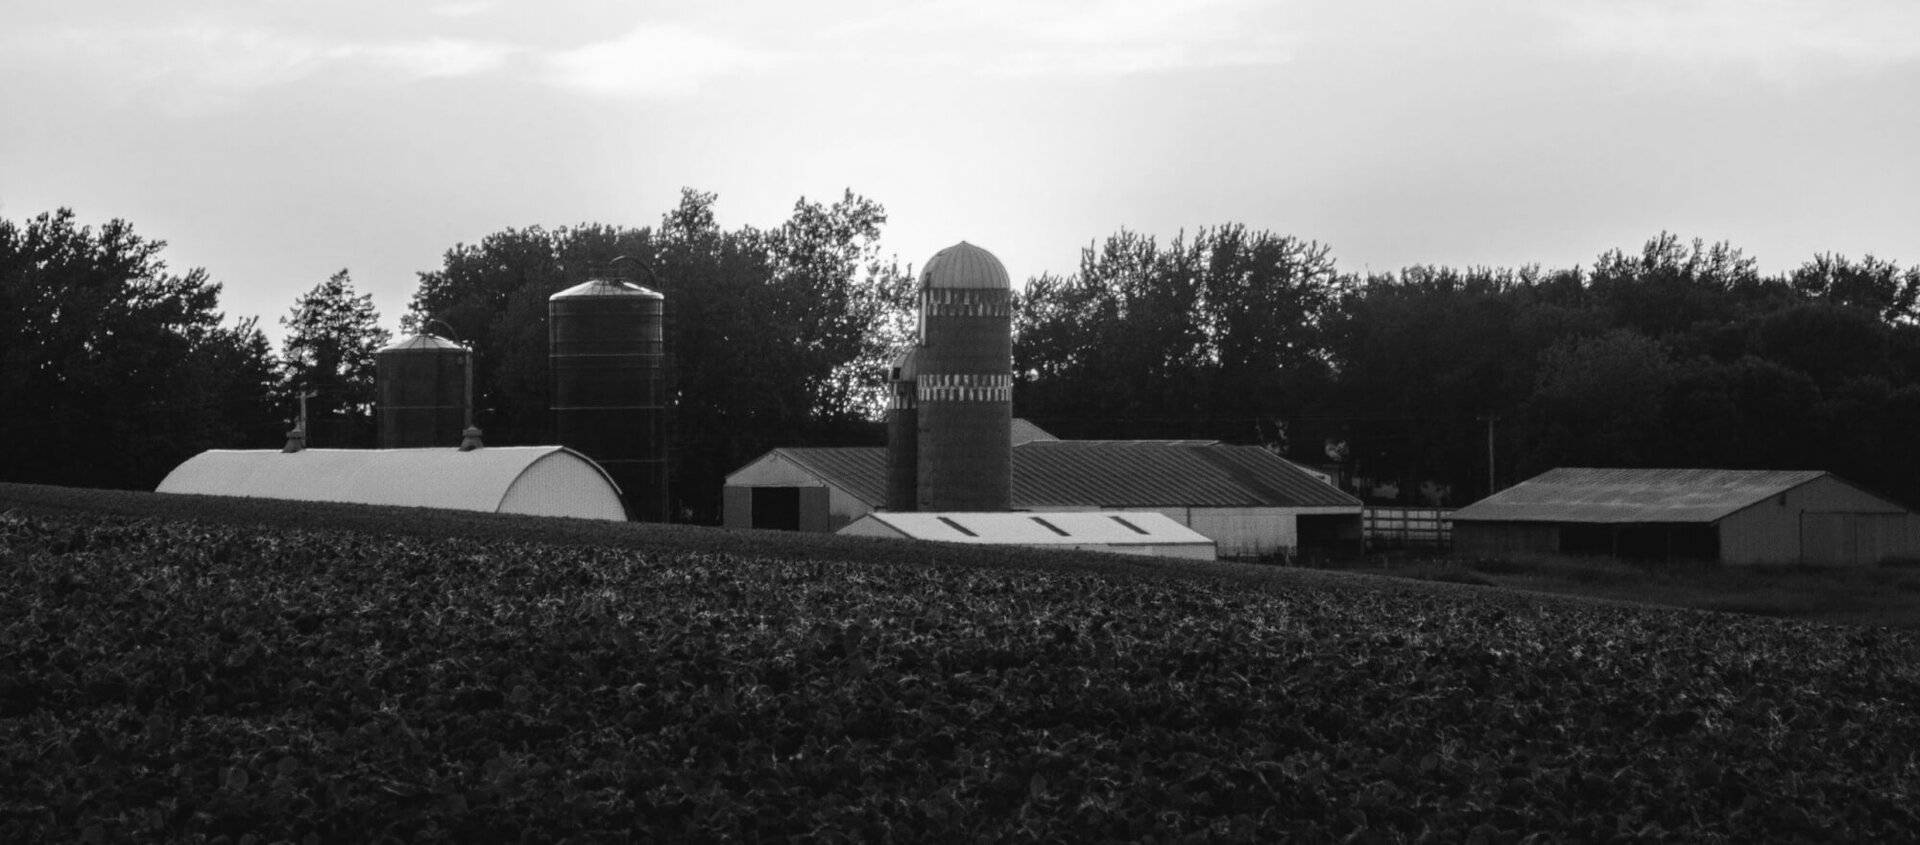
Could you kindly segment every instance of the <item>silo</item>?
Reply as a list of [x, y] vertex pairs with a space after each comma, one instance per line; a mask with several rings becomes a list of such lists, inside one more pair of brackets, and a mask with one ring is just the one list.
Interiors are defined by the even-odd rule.
[[620, 488], [631, 520], [650, 522], [667, 522], [667, 458], [665, 441], [664, 328], [664, 297], [655, 291], [615, 278], [599, 278], [567, 289], [549, 297], [549, 331], [552, 399], [558, 442], [583, 453], [604, 467]]
[[465, 347], [436, 335], [421, 333], [403, 339], [375, 352], [378, 435], [379, 448], [452, 447], [460, 445], [466, 418], [466, 388], [471, 355]]
[[918, 433], [916, 388], [919, 351], [918, 347], [910, 347], [894, 361], [888, 371], [889, 402], [886, 414], [887, 432], [887, 509], [895, 511], [912, 511], [916, 508], [918, 493]]
[[936, 254], [924, 266], [919, 285], [921, 313], [921, 345], [916, 386], [918, 437], [918, 509], [925, 511], [986, 511], [1010, 508], [1011, 352], [1010, 282], [1004, 266], [992, 253], [963, 241]]

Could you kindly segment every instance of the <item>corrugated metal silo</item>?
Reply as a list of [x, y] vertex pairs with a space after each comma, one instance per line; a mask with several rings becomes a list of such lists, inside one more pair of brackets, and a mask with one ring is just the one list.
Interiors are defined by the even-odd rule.
[[916, 389], [918, 426], [918, 509], [928, 511], [984, 511], [1010, 508], [1011, 350], [1010, 282], [1003, 264], [989, 252], [964, 241], [937, 253], [925, 264], [920, 281], [921, 345]]
[[470, 355], [465, 347], [436, 335], [421, 333], [398, 341], [375, 353], [377, 396], [378, 444], [379, 448], [454, 447], [460, 444], [466, 417], [466, 386]]
[[560, 444], [584, 453], [605, 468], [621, 489], [631, 520], [662, 523], [668, 519], [664, 359], [664, 295], [623, 280], [606, 278], [590, 280], [549, 297], [549, 331], [553, 410]]
[[887, 428], [887, 509], [895, 511], [914, 511], [917, 505], [918, 491], [918, 442], [917, 385], [919, 349], [911, 346], [895, 360], [889, 371], [889, 403], [886, 416]]

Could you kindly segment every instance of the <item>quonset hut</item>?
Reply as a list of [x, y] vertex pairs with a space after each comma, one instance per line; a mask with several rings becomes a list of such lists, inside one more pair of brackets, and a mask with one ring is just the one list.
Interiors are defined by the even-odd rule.
[[605, 468], [621, 489], [632, 520], [663, 523], [668, 519], [665, 380], [664, 373], [664, 295], [619, 278], [598, 278], [553, 294], [548, 301], [552, 404], [559, 444], [578, 450]]
[[[1010, 279], [1004, 265], [988, 251], [963, 241], [938, 252], [924, 265], [919, 284], [920, 332], [915, 383], [917, 437], [911, 442], [890, 441], [889, 448], [914, 452], [917, 470], [915, 508], [924, 511], [1006, 511], [1011, 499], [1010, 446], [1012, 374]], [[905, 461], [904, 453], [889, 462]]]
[[602, 469], [577, 452], [559, 446], [487, 447], [463, 452], [455, 448], [356, 450], [345, 449], [263, 450], [208, 450], [177, 466], [157, 487], [158, 493], [207, 495], [430, 508], [621, 521], [624, 515], [617, 488]]

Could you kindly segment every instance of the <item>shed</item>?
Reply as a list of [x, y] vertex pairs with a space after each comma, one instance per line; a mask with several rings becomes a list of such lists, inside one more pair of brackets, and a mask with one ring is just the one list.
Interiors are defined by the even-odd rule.
[[[1225, 445], [1214, 441], [1085, 441], [1034, 439], [1012, 448], [1012, 509], [1018, 511], [1104, 511], [1160, 513], [1214, 540], [1221, 557], [1253, 557], [1300, 550], [1357, 548], [1360, 541], [1362, 503], [1262, 447]], [[885, 448], [777, 448], [728, 476], [723, 494], [727, 527], [833, 531], [885, 506]]]
[[370, 450], [308, 449], [290, 453], [277, 450], [208, 450], [188, 459], [162, 480], [156, 492], [334, 502], [613, 520], [626, 519], [618, 488], [604, 470], [582, 454], [560, 446], [485, 447], [463, 452], [450, 447]]
[[1738, 564], [1868, 565], [1899, 558], [1920, 558], [1920, 515], [1823, 471], [1676, 469], [1557, 468], [1453, 512], [1454, 550], [1467, 554], [1500, 555], [1539, 553], [1599, 554], [1641, 559], [1693, 559]]
[[839, 534], [983, 545], [1008, 545], [1089, 550], [1127, 554], [1209, 560], [1217, 559], [1214, 541], [1162, 515], [1154, 513], [1055, 512], [875, 512], [869, 513], [839, 530]]

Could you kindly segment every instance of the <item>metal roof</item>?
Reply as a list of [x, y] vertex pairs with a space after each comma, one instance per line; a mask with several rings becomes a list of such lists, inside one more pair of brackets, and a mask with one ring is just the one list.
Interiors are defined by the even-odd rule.
[[[1089, 512], [1037, 513], [1021, 512], [898, 512], [876, 511], [863, 516], [857, 523], [869, 520], [891, 527], [908, 538], [957, 543], [1039, 545], [1197, 545], [1214, 546], [1214, 541], [1162, 514], [1150, 512], [1107, 513]], [[850, 525], [839, 533], [864, 534], [863, 529]]]
[[[1017, 508], [1076, 507], [1360, 507], [1360, 501], [1315, 478], [1262, 447], [1222, 445], [1214, 442], [1037, 440], [1018, 444], [1012, 451], [1012, 506]], [[774, 451], [876, 508], [884, 505], [886, 472], [885, 448], [877, 447], [785, 448]]]
[[1826, 475], [1816, 470], [1789, 471], [1763, 470], [1556, 468], [1453, 512], [1453, 521], [1639, 523], [1700, 523], [1717, 521], [1742, 509]]
[[1059, 439], [1025, 418], [1013, 418], [1010, 427], [1011, 444], [1016, 445], [1039, 440], [1054, 441]]
[[1009, 275], [1003, 264], [991, 252], [963, 241], [939, 251], [924, 264], [920, 279], [920, 288], [1011, 289]]
[[783, 456], [830, 484], [841, 488], [854, 497], [875, 507], [883, 506], [886, 500], [887, 459], [885, 447], [813, 447], [809, 448], [780, 448], [771, 453]]
[[291, 453], [274, 450], [210, 450], [198, 454], [174, 469], [159, 485], [156, 492], [336, 502], [615, 519], [625, 519], [615, 484], [603, 469], [582, 454], [558, 445], [521, 447], [486, 447], [463, 452], [453, 448], [357, 449], [308, 449]]
[[378, 350], [376, 354], [381, 353], [408, 351], [458, 350], [465, 351], [465, 347], [448, 339], [428, 333], [421, 333], [404, 338]]
[[664, 299], [664, 295], [643, 286], [624, 281], [611, 279], [593, 279], [550, 295], [549, 300], [590, 297], [643, 297], [657, 299]]
[[1109, 507], [1188, 506], [1228, 507], [1245, 506], [1360, 506], [1360, 501], [1310, 476], [1276, 454], [1257, 446], [1145, 441], [1071, 441], [1032, 442], [1015, 449], [1013, 465], [1013, 498], [1016, 504], [1033, 507], [1070, 504]]

